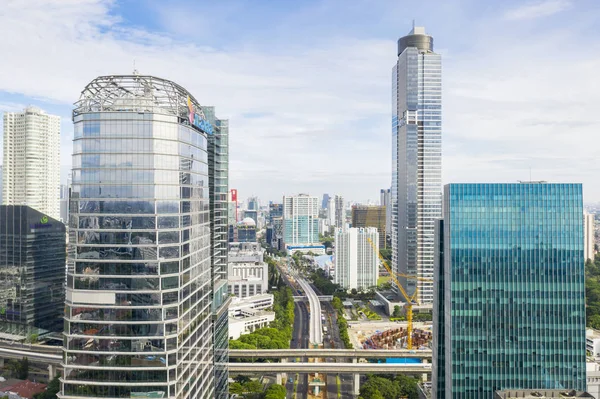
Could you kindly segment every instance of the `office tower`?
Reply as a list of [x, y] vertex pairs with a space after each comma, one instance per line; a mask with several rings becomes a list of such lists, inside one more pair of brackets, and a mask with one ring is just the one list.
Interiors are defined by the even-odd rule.
[[37, 107], [28, 107], [22, 112], [4, 112], [3, 172], [3, 192], [2, 205], [27, 205], [54, 219], [60, 219], [60, 207], [59, 202], [60, 188], [60, 117], [48, 114]]
[[269, 205], [269, 224], [272, 224], [272, 220], [275, 218], [283, 217], [283, 204], [273, 203], [271, 202]]
[[237, 232], [236, 228], [237, 222], [237, 189], [231, 189], [229, 193], [228, 212], [228, 242], [232, 242], [237, 241]]
[[[426, 35], [423, 27], [414, 27], [410, 33], [398, 40], [398, 60], [393, 69], [392, 78], [392, 123], [393, 129], [392, 140], [392, 267], [393, 271], [428, 279], [433, 279], [434, 237], [434, 221], [442, 216], [441, 178], [441, 56], [433, 52], [433, 37]], [[433, 284], [425, 280], [399, 278], [400, 282], [411, 296], [418, 287], [417, 301], [421, 304], [431, 304], [433, 300]]]
[[[491, 398], [494, 391], [504, 389], [543, 389], [584, 390], [586, 382], [586, 360], [583, 219], [582, 185], [578, 184], [554, 184], [528, 182], [520, 184], [451, 184], [445, 186], [443, 228], [441, 250], [437, 255], [436, 277], [444, 287], [434, 309], [434, 348], [443, 354], [443, 361], [434, 357], [435, 377], [433, 398]], [[437, 386], [441, 376], [445, 386]]]
[[250, 218], [245, 218], [240, 222], [238, 223], [237, 228], [237, 236], [238, 242], [257, 242], [257, 231], [256, 224], [254, 220]]
[[0, 205], [2, 205], [3, 197], [3, 168], [1, 164], [0, 166]]
[[65, 279], [66, 243], [65, 238], [66, 230], [64, 224], [28, 206], [16, 205], [0, 205], [0, 330], [4, 339], [21, 340], [34, 334], [42, 336], [50, 332], [60, 332], [63, 328], [63, 309], [65, 296], [63, 286]]
[[264, 251], [258, 243], [254, 242], [249, 242], [243, 243], [229, 243], [229, 261], [228, 265], [229, 293], [230, 294], [240, 298], [266, 293], [268, 290], [268, 265], [264, 261]]
[[216, 118], [214, 107], [204, 107], [204, 115], [213, 128], [213, 133], [208, 135], [208, 151], [211, 235], [211, 251], [212, 295], [213, 323], [212, 328], [213, 338], [215, 386], [215, 399], [228, 399], [228, 336], [228, 306], [230, 302], [227, 288], [228, 276], [228, 226], [229, 192], [228, 181], [229, 159], [228, 155], [229, 145], [229, 127], [228, 120]]
[[323, 195], [321, 207], [323, 209], [327, 209], [330, 197], [329, 194], [326, 193], [324, 194]]
[[244, 213], [244, 218], [249, 218], [253, 220], [254, 220], [255, 224], [258, 225], [258, 210], [245, 210]]
[[218, 283], [227, 273], [218, 267], [216, 248], [220, 248], [222, 230], [211, 234], [211, 226], [221, 225], [226, 216], [211, 222], [223, 199], [215, 194], [226, 194], [226, 174], [221, 175], [223, 180], [210, 182], [210, 176], [222, 173], [226, 158], [215, 157], [226, 152], [223, 121], [218, 122], [208, 107], [206, 113], [191, 94], [175, 83], [155, 77], [135, 75], [97, 77], [84, 88], [73, 112], [74, 132], [69, 251], [65, 311], [64, 371], [60, 397], [67, 398], [84, 396], [97, 398], [140, 397], [209, 398], [223, 397], [222, 373], [216, 370], [216, 364], [222, 361], [218, 331], [222, 331], [219, 302], [226, 306], [227, 285]]
[[298, 250], [324, 253], [324, 247], [319, 243], [318, 228], [318, 224], [319, 202], [317, 197], [306, 194], [300, 194], [296, 196], [283, 196], [283, 223], [284, 245], [286, 249], [291, 252]]
[[273, 219], [272, 223], [273, 229], [273, 240], [271, 245], [276, 249], [280, 251], [284, 250], [284, 237], [283, 228], [284, 224], [283, 221], [283, 217], [278, 217]]
[[[365, 290], [377, 286], [378, 270], [379, 233], [376, 228], [370, 227], [365, 228], [336, 228], [335, 233], [335, 275], [334, 282], [347, 290], [352, 289]], [[369, 242], [369, 238], [372, 241], [373, 245]]]
[[584, 258], [586, 261], [589, 259], [593, 261], [595, 256], [595, 224], [594, 219], [595, 215], [585, 212], [584, 215], [584, 241], [585, 245], [584, 254]]
[[336, 205], [335, 198], [331, 197], [329, 197], [326, 211], [327, 220], [329, 224], [329, 226], [335, 227], [336, 225]]
[[250, 210], [258, 211], [259, 209], [259, 202], [258, 197], [253, 196], [248, 198], [247, 203], [248, 204], [247, 209]]
[[386, 248], [386, 241], [385, 237], [386, 225], [386, 210], [385, 206], [354, 205], [352, 208], [352, 227], [358, 228], [371, 227], [376, 228], [379, 234], [379, 248]]
[[380, 205], [385, 206], [386, 212], [386, 232], [385, 230], [386, 237], [387, 241], [387, 237], [391, 236], [392, 222], [392, 216], [391, 193], [391, 189], [381, 189], [380, 198]]
[[335, 226], [341, 228], [345, 227], [346, 221], [346, 219], [344, 201], [343, 197], [339, 195], [335, 195]]
[[269, 205], [269, 212], [268, 223], [269, 227], [267, 231], [268, 233], [270, 230], [270, 237], [267, 237], [267, 244], [274, 248], [280, 250], [280, 243], [283, 238], [282, 222], [283, 214], [283, 204], [271, 203]]

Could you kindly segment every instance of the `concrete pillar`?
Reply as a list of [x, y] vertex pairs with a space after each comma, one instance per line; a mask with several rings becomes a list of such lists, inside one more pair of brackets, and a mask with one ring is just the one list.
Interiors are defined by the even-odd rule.
[[4, 358], [0, 358], [0, 368], [4, 368]]
[[[422, 377], [422, 381], [425, 382], [427, 382], [427, 373], [423, 373]], [[428, 364], [427, 359], [423, 359], [422, 362], [424, 364]]]
[[276, 383], [280, 385], [282, 384], [282, 373], [277, 373], [276, 376]]
[[354, 395], [357, 396], [360, 394], [360, 374], [358, 373], [354, 373], [353, 376], [354, 382], [353, 386], [354, 390]]
[[50, 364], [48, 366], [48, 372], [49, 376], [48, 380], [51, 381], [54, 377], [55, 379], [56, 373], [56, 368], [54, 365]]

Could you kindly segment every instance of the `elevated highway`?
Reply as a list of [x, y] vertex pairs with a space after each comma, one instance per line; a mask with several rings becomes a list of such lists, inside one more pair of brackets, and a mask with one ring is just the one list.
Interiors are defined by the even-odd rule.
[[262, 373], [310, 373], [314, 372], [325, 373], [344, 373], [369, 374], [373, 373], [380, 374], [409, 374], [414, 375], [431, 374], [432, 368], [432, 364], [408, 364], [386, 363], [306, 363], [229, 363], [229, 371], [232, 373], [242, 374], [247, 373], [251, 374]]
[[345, 349], [274, 349], [262, 350], [229, 350], [229, 358], [259, 358], [282, 359], [290, 359], [300, 357], [338, 359], [343, 358], [362, 359], [410, 358], [431, 360], [432, 356], [432, 350], [413, 350], [411, 351], [402, 349], [386, 350], [367, 350]]
[[319, 345], [323, 344], [322, 331], [321, 308], [319, 299], [310, 285], [303, 278], [297, 278], [297, 281], [304, 291], [308, 299], [310, 308], [309, 335], [310, 344]]

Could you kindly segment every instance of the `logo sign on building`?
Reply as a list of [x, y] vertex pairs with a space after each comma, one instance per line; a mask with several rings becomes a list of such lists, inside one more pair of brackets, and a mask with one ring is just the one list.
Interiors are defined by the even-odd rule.
[[189, 112], [188, 117], [189, 123], [194, 126], [208, 134], [213, 134], [213, 128], [211, 123], [201, 116], [195, 112], [195, 108], [193, 104], [189, 95], [187, 97], [187, 104]]
[[237, 189], [231, 189], [231, 201], [233, 202], [237, 202]]
[[48, 223], [49, 222], [49, 218], [45, 215], [41, 217], [39, 222], [32, 224], [30, 224], [30, 229], [36, 229], [49, 228], [53, 226], [52, 224]]

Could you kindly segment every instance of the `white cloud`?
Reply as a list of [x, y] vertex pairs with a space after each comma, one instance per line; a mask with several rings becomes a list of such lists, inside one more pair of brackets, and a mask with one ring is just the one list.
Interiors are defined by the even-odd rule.
[[549, 16], [563, 11], [571, 7], [572, 4], [570, 0], [545, 0], [532, 3], [529, 3], [519, 7], [509, 10], [505, 14], [505, 18], [509, 20], [515, 20], [532, 19]]

